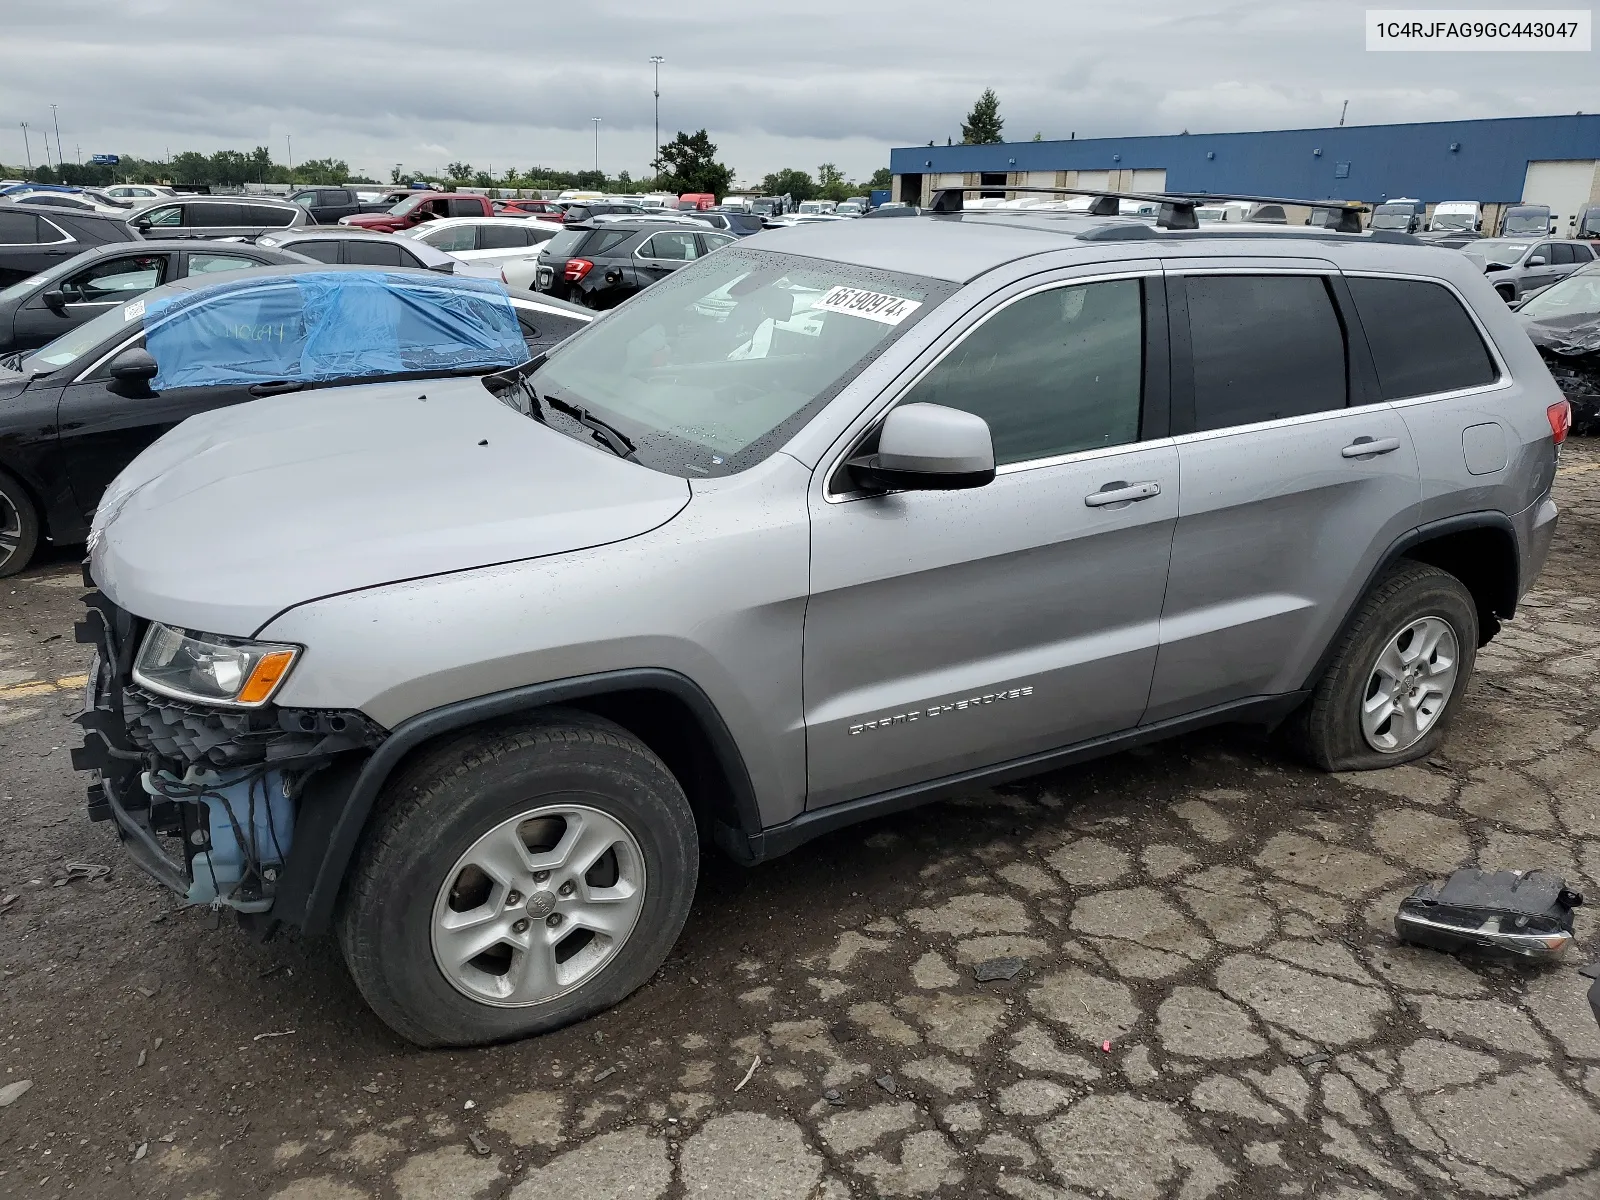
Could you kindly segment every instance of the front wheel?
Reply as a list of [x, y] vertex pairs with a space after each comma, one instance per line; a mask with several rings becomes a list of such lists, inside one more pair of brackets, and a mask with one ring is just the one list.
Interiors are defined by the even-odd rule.
[[0, 579], [14, 575], [26, 567], [36, 549], [39, 533], [37, 513], [30, 498], [19, 482], [7, 473], [0, 471]]
[[406, 768], [385, 791], [350, 878], [340, 914], [339, 937], [351, 974], [367, 1002], [397, 1032], [418, 1045], [477, 1045], [549, 1031], [615, 1005], [648, 979], [665, 959], [688, 916], [699, 868], [694, 816], [676, 779], [649, 749], [620, 726], [580, 712], [552, 712], [526, 724], [470, 733], [445, 743]]
[[1478, 614], [1471, 593], [1455, 576], [1427, 564], [1407, 562], [1390, 572], [1371, 590], [1334, 652], [1333, 659], [1290, 728], [1311, 763], [1329, 771], [1379, 769], [1426, 757], [1437, 748], [1470, 680], [1474, 665], [1479, 632]]

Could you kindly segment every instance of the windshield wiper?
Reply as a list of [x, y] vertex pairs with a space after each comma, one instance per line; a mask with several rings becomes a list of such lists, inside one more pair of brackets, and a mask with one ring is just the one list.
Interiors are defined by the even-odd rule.
[[629, 438], [614, 426], [591, 413], [584, 406], [567, 401], [547, 393], [543, 399], [548, 406], [571, 416], [591, 431], [592, 437], [622, 458], [631, 457], [635, 452], [635, 445]]

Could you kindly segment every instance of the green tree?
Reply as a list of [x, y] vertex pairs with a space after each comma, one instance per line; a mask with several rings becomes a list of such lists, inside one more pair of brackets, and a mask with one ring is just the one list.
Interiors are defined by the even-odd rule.
[[963, 144], [993, 144], [1002, 142], [1003, 121], [999, 114], [998, 98], [993, 89], [986, 88], [962, 124]]
[[793, 169], [785, 169], [765, 175], [761, 182], [762, 194], [771, 196], [788, 195], [798, 202], [815, 198], [818, 193], [817, 185], [808, 173]]
[[818, 167], [817, 188], [820, 197], [838, 202], [848, 198], [852, 193], [852, 186], [835, 164], [825, 163]]
[[466, 181], [474, 175], [472, 165], [457, 161], [447, 165], [445, 173], [447, 178], [453, 181]]
[[892, 187], [893, 177], [891, 169], [887, 167], [883, 167], [876, 170], [865, 186], [869, 190], [888, 189]]
[[490, 188], [494, 187], [496, 182], [493, 176], [487, 170], [481, 170], [474, 173], [471, 181], [474, 186], [484, 188]]
[[672, 141], [661, 147], [659, 158], [664, 169], [656, 184], [676, 193], [710, 193], [720, 198], [725, 195], [735, 174], [732, 169], [716, 160], [717, 146], [710, 142], [706, 129], [702, 129], [691, 135], [680, 131]]
[[331, 158], [311, 159], [294, 167], [293, 182], [328, 185], [342, 183], [350, 179], [351, 174], [348, 165], [345, 161]]

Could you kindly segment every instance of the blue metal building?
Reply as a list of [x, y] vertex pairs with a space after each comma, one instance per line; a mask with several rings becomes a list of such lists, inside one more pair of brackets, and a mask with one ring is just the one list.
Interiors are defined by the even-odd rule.
[[[1377, 202], [1392, 197], [1415, 197], [1431, 204], [1444, 200], [1477, 200], [1484, 203], [1551, 202], [1534, 196], [1530, 164], [1565, 164], [1563, 196], [1582, 185], [1582, 164], [1600, 162], [1600, 115], [1571, 115], [1209, 134], [1189, 134], [972, 145], [895, 148], [890, 154], [896, 199], [910, 198], [938, 185], [1076, 185], [1052, 176], [1067, 172], [1089, 172], [1096, 180], [1083, 186], [1134, 187], [1149, 187], [1164, 171], [1164, 190], [1272, 195], [1312, 199], [1345, 199]], [[1600, 186], [1591, 176], [1590, 192]]]

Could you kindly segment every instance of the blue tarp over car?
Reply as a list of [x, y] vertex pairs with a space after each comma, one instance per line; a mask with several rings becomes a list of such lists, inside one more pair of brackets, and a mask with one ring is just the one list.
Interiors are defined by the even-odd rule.
[[157, 389], [254, 384], [283, 381], [317, 382], [423, 372], [505, 368], [527, 361], [527, 345], [504, 287], [496, 281], [464, 277], [433, 277], [376, 271], [317, 272], [235, 279], [195, 291], [128, 305], [127, 320], [143, 315], [147, 348], [160, 369], [152, 385]]

